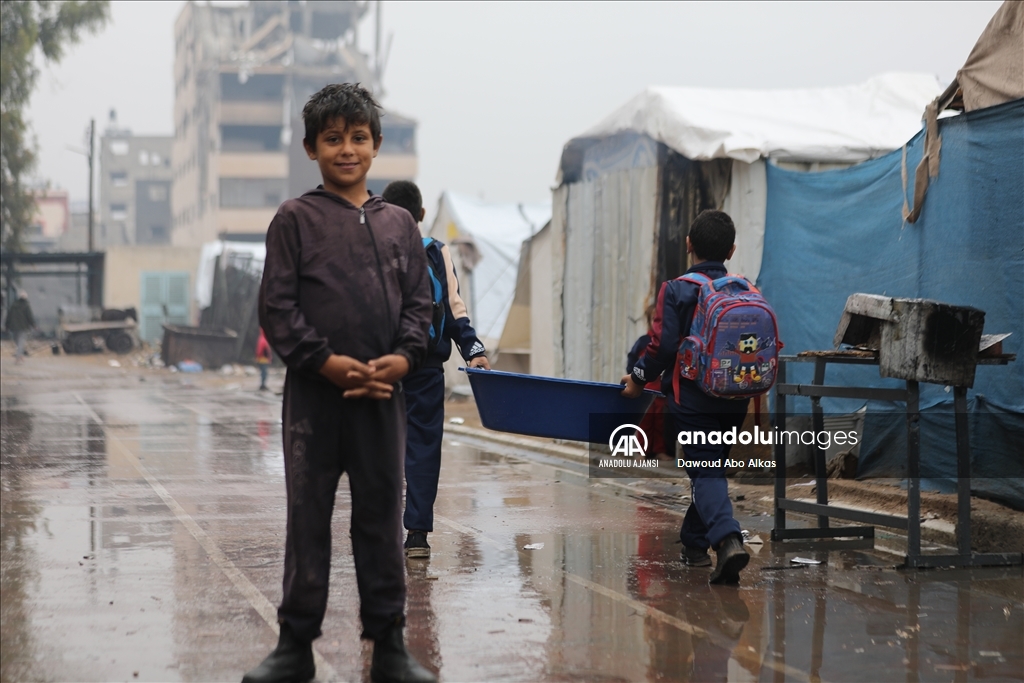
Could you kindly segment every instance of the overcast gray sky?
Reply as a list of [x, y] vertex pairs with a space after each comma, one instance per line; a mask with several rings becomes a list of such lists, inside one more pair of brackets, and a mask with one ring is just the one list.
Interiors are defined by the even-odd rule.
[[[834, 3], [442, 3], [385, 1], [383, 8], [384, 35], [395, 34], [386, 74], [384, 106], [419, 120], [420, 183], [429, 212], [446, 188], [497, 200], [548, 201], [562, 146], [648, 85], [761, 88], [845, 85], [888, 71], [918, 71], [937, 75], [944, 84], [951, 80], [1000, 2]], [[70, 190], [73, 200], [87, 198], [85, 158], [65, 149], [80, 144], [91, 115], [102, 128], [110, 108], [116, 108], [120, 123], [141, 134], [172, 134], [173, 23], [184, 3], [178, 2], [112, 2], [112, 22], [99, 36], [87, 36], [58, 66], [45, 68], [28, 114], [40, 145], [39, 178]], [[360, 28], [363, 51], [372, 52], [373, 12], [369, 13]]]

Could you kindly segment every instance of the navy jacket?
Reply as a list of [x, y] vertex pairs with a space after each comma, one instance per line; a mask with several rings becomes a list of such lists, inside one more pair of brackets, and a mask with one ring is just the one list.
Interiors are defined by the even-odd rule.
[[441, 367], [451, 354], [453, 344], [458, 347], [461, 356], [467, 361], [486, 353], [485, 347], [478, 337], [470, 322], [467, 308], [460, 295], [457, 275], [447, 246], [442, 242], [435, 240], [444, 263], [435, 266], [443, 266], [442, 293], [445, 309], [444, 326], [436, 347], [427, 357], [423, 367]]
[[[667, 396], [673, 396], [672, 381], [677, 352], [681, 342], [690, 332], [699, 293], [699, 286], [679, 279], [664, 282], [659, 292], [652, 327], [653, 336], [643, 355], [633, 366], [632, 375], [637, 382], [644, 384], [662, 376], [662, 392]], [[680, 404], [704, 412], [712, 411], [733, 412], [741, 407], [745, 411], [747, 402], [708, 396], [691, 380], [680, 378]], [[702, 273], [714, 279], [728, 275], [723, 262], [706, 261], [688, 269], [685, 274]]]

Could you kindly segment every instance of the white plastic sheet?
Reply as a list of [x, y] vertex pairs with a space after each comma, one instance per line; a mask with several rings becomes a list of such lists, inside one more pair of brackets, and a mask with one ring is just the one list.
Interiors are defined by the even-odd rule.
[[209, 307], [212, 302], [212, 292], [215, 279], [215, 273], [217, 258], [226, 252], [240, 253], [252, 256], [254, 263], [261, 270], [266, 257], [266, 247], [264, 243], [218, 241], [206, 243], [201, 247], [200, 262], [197, 269], [195, 289], [195, 299], [199, 310]]
[[749, 163], [761, 158], [813, 162], [856, 162], [879, 156], [899, 147], [921, 129], [921, 114], [926, 104], [943, 92], [935, 76], [927, 74], [893, 73], [876, 76], [858, 85], [811, 89], [749, 90], [650, 86], [579, 137], [597, 139], [627, 131], [645, 134], [693, 160], [730, 158]]

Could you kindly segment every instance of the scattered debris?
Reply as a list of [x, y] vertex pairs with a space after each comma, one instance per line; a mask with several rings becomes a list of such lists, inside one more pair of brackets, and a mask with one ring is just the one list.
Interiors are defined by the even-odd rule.
[[451, 424], [460, 425], [464, 424], [465, 422], [464, 418], [460, 417], [454, 417], [449, 419], [449, 423]]
[[201, 373], [203, 370], [203, 366], [195, 361], [187, 360], [182, 360], [176, 366], [178, 371], [186, 373]]
[[541, 550], [544, 546], [543, 542], [528, 544], [523, 547], [524, 550]]
[[801, 565], [818, 565], [822, 564], [821, 561], [811, 559], [807, 558], [795, 557], [790, 560], [791, 563]]
[[118, 361], [114, 359], [109, 359], [108, 363], [110, 367], [119, 368], [121, 367], [121, 363]]
[[830, 479], [855, 479], [857, 471], [858, 459], [851, 449], [840, 453], [827, 463], [826, 468], [826, 476]]
[[779, 571], [786, 570], [805, 569], [807, 565], [799, 564], [794, 565], [770, 565], [761, 567], [761, 571]]

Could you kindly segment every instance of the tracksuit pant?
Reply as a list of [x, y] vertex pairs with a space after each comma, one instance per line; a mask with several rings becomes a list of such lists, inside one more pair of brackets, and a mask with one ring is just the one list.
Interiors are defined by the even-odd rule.
[[[691, 484], [691, 502], [685, 514], [680, 533], [680, 538], [684, 546], [701, 549], [716, 548], [729, 534], [740, 534], [742, 528], [734, 518], [723, 466], [712, 468], [686, 468]], [[735, 400], [719, 399], [707, 396], [695, 388], [684, 392], [681, 387], [680, 404], [672, 398], [668, 398], [668, 412], [675, 430], [673, 437], [680, 431], [730, 431], [733, 426], [740, 427], [746, 416], [748, 400]], [[680, 457], [690, 460], [707, 461], [723, 460], [728, 457], [732, 445], [695, 444], [682, 446]]]
[[331, 554], [331, 523], [337, 486], [342, 473], [348, 474], [351, 497], [351, 536], [364, 638], [379, 638], [390, 625], [403, 621], [406, 589], [401, 530], [402, 461], [405, 448], [405, 403], [400, 384], [390, 400], [344, 399], [341, 390], [318, 376], [287, 370], [283, 403], [283, 431], [287, 500], [287, 528], [282, 602], [278, 611], [279, 623], [288, 623], [299, 638], [309, 641], [319, 636], [327, 604]]
[[409, 530], [433, 531], [433, 507], [438, 490], [444, 422], [444, 370], [438, 367], [424, 367], [406, 378], [404, 384], [408, 430], [405, 453], [406, 507], [403, 519], [404, 527]]

